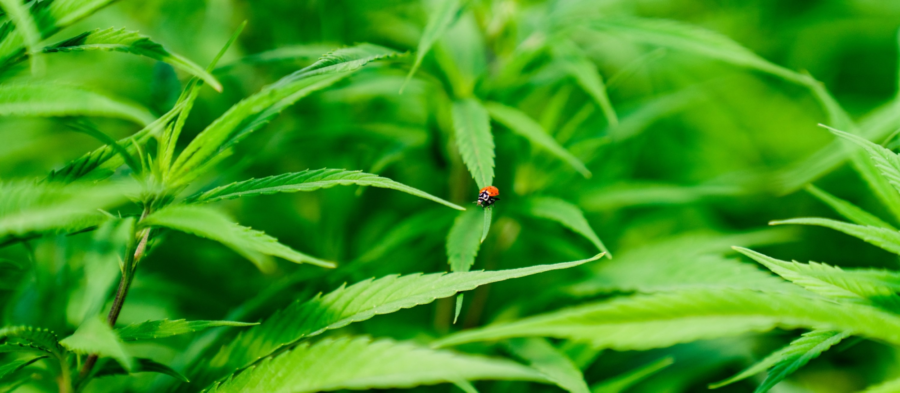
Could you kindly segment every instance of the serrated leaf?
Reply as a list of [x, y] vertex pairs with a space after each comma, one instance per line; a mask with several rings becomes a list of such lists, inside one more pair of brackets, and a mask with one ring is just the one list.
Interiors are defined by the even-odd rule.
[[489, 102], [484, 105], [493, 119], [502, 124], [512, 131], [526, 138], [533, 144], [547, 150], [551, 153], [569, 164], [577, 171], [587, 178], [591, 178], [591, 173], [579, 159], [556, 142], [543, 128], [540, 124], [533, 120], [527, 115], [517, 109], [494, 102]]
[[191, 368], [190, 377], [202, 386], [226, 374], [243, 367], [301, 339], [371, 318], [376, 315], [388, 314], [403, 309], [430, 303], [436, 299], [450, 297], [459, 292], [471, 290], [485, 284], [523, 277], [549, 271], [570, 268], [599, 259], [601, 255], [594, 258], [578, 261], [499, 271], [482, 271], [451, 273], [417, 274], [402, 276], [390, 276], [362, 281], [348, 287], [343, 287], [325, 295], [305, 302], [296, 302], [285, 309], [274, 314], [257, 326], [240, 333], [236, 339], [221, 348], [216, 354]]
[[190, 202], [205, 203], [248, 196], [273, 194], [284, 192], [291, 192], [312, 191], [342, 185], [372, 186], [382, 188], [392, 189], [430, 200], [460, 210], [466, 210], [457, 205], [417, 189], [392, 180], [372, 174], [356, 171], [323, 168], [248, 180], [218, 187], [212, 190], [196, 194], [186, 199]]
[[39, 360], [46, 358], [48, 356], [40, 356], [25, 360], [16, 360], [10, 361], [0, 366], [0, 379], [1, 379], [24, 367], [29, 365]]
[[900, 192], [900, 156], [890, 150], [869, 141], [859, 136], [855, 135], [822, 125], [825, 128], [837, 136], [843, 139], [851, 142], [861, 147], [867, 152], [875, 166], [879, 169], [881, 173], [890, 183], [896, 189]]
[[313, 92], [326, 88], [350, 75], [371, 61], [397, 56], [397, 52], [386, 48], [366, 44], [366, 50], [340, 49], [326, 56], [318, 68], [298, 71], [264, 88], [259, 92], [237, 103], [200, 133], [185, 149], [173, 163], [169, 182], [177, 185], [187, 183], [200, 174], [197, 168], [205, 168], [204, 164], [226, 151], [251, 133], [267, 124], [284, 109]]
[[561, 63], [565, 71], [573, 77], [581, 88], [589, 95], [602, 110], [608, 122], [611, 127], [617, 127], [619, 123], [618, 118], [607, 93], [606, 87], [596, 65], [581, 52], [573, 42], [565, 42], [565, 45], [558, 45], [554, 47], [554, 55], [557, 61]]
[[452, 106], [452, 114], [456, 143], [460, 154], [470, 173], [480, 188], [491, 186], [494, 178], [494, 144], [491, 132], [488, 112], [479, 102], [473, 99], [462, 99], [454, 102]]
[[0, 337], [8, 344], [27, 343], [46, 352], [54, 354], [61, 354], [63, 350], [59, 343], [59, 340], [55, 333], [47, 329], [28, 326], [9, 326], [0, 329]]
[[324, 339], [313, 345], [303, 344], [281, 355], [267, 359], [205, 391], [211, 393], [224, 393], [233, 392], [298, 393], [339, 390], [343, 389], [402, 388], [452, 382], [460, 380], [502, 379], [544, 382], [544, 378], [533, 370], [510, 361], [429, 349], [406, 343], [385, 339], [373, 341], [367, 338], [346, 338]]
[[666, 357], [618, 376], [594, 385], [591, 388], [591, 393], [619, 393], [625, 391], [635, 384], [647, 378], [673, 364], [675, 360], [671, 357]]
[[64, 185], [45, 183], [15, 182], [0, 183], [0, 239], [15, 236], [21, 236], [33, 233], [50, 232], [67, 232], [80, 230], [98, 224], [107, 218], [96, 209], [113, 206], [127, 200], [126, 196], [137, 190], [135, 183], [115, 183], [95, 185], [81, 184]]
[[527, 361], [529, 365], [541, 373], [549, 380], [570, 393], [591, 393], [579, 368], [564, 354], [551, 345], [547, 340], [539, 338], [518, 338], [510, 340], [507, 346], [517, 357]]
[[580, 306], [536, 316], [505, 324], [498, 324], [451, 335], [435, 342], [434, 346], [447, 346], [479, 341], [506, 339], [516, 337], [552, 337], [589, 342], [596, 348], [611, 348], [617, 350], [642, 350], [667, 347], [675, 344], [724, 337], [731, 337], [751, 332], [765, 332], [778, 327], [788, 329], [800, 328], [837, 330], [892, 343], [900, 343], [900, 316], [869, 306], [848, 303], [840, 304], [817, 299], [778, 294], [762, 293], [750, 290], [717, 289], [713, 290], [692, 290], [650, 295], [639, 295]]
[[436, 9], [431, 14], [420, 39], [417, 48], [415, 60], [400, 90], [401, 95], [409, 81], [419, 68], [424, 57], [433, 45], [449, 28], [458, 17], [461, 10], [461, 0], [440, 0]]
[[210, 74], [202, 68], [189, 60], [177, 54], [171, 53], [160, 44], [137, 32], [123, 29], [108, 28], [106, 29], [96, 29], [44, 48], [43, 53], [64, 52], [95, 51], [118, 51], [151, 58], [160, 61], [168, 63], [185, 71], [201, 79], [218, 91], [222, 90], [221, 84]]
[[124, 341], [135, 341], [150, 340], [197, 332], [208, 328], [225, 326], [234, 327], [244, 327], [257, 325], [260, 323], [251, 323], [231, 321], [219, 321], [205, 320], [189, 321], [183, 320], [160, 320], [137, 323], [115, 329], [119, 336]]
[[820, 189], [811, 184], [805, 188], [808, 192], [840, 214], [847, 219], [859, 225], [879, 227], [883, 228], [897, 230], [893, 227], [879, 218], [852, 204]]
[[114, 359], [126, 370], [131, 370], [133, 365], [133, 359], [127, 353], [122, 342], [110, 326], [98, 318], [89, 318], [83, 322], [71, 336], [67, 337], [59, 342], [62, 346], [75, 353], [84, 355], [91, 354], [97, 354], [103, 357], [110, 357]]
[[527, 206], [527, 212], [532, 216], [555, 221], [577, 233], [584, 237], [597, 247], [599, 251], [606, 253], [608, 258], [612, 258], [605, 246], [590, 226], [583, 213], [579, 207], [567, 201], [553, 197], [537, 197], [530, 200]]
[[335, 263], [322, 260], [299, 252], [279, 242], [274, 238], [262, 232], [245, 227], [231, 221], [227, 216], [213, 209], [198, 206], [170, 205], [147, 216], [140, 224], [147, 226], [162, 226], [220, 242], [248, 259], [259, 267], [263, 271], [267, 271], [272, 268], [270, 260], [265, 256], [276, 256], [297, 263], [309, 263], [319, 266], [333, 268]]
[[900, 298], [893, 287], [870, 277], [871, 271], [863, 271], [863, 275], [851, 270], [845, 271], [839, 267], [813, 262], [802, 264], [795, 261], [791, 262], [782, 261], [745, 248], [735, 247], [736, 250], [762, 264], [778, 275], [814, 293], [837, 300], [851, 301], [857, 303], [875, 305], [896, 312], [900, 312]]
[[0, 86], [0, 116], [37, 116], [46, 117], [69, 116], [94, 116], [120, 118], [134, 121], [143, 125], [150, 124], [155, 118], [146, 108], [90, 90], [83, 88], [64, 84], [41, 82], [28, 82], [26, 83], [5, 83]]
[[797, 219], [780, 220], [770, 222], [770, 225], [782, 225], [789, 224], [812, 225], [825, 227], [833, 229], [855, 237], [886, 250], [896, 254], [900, 254], [900, 232], [895, 230], [877, 227], [857, 225], [829, 219], [821, 218], [795, 218]]
[[[491, 207], [482, 212], [478, 212], [476, 208], [458, 215], [447, 237], [446, 250], [451, 272], [468, 272], [474, 263], [482, 241], [487, 232], [483, 225], [489, 225]], [[457, 296], [453, 322], [455, 323], [460, 314], [464, 296], [461, 294]]]
[[766, 378], [754, 392], [759, 393], [766, 392], [789, 375], [845, 338], [850, 334], [837, 331], [821, 330], [816, 330], [802, 334], [801, 338], [794, 340], [787, 346], [773, 353], [764, 359], [738, 374], [724, 381], [709, 385], [712, 390], [744, 379], [767, 370], [768, 374]]
[[129, 372], [115, 362], [107, 362], [97, 372], [93, 377], [99, 377], [121, 375], [125, 375], [143, 372], [151, 372], [163, 374], [170, 376], [183, 382], [190, 382], [185, 376], [168, 366], [157, 362], [151, 359], [143, 358], [134, 358], [134, 366]]
[[38, 44], [42, 37], [40, 32], [27, 6], [23, 4], [23, 0], [0, 0], [0, 7], [2, 7], [10, 21], [14, 22], [16, 30], [23, 39], [26, 48], [31, 57], [32, 72], [36, 74], [43, 72], [44, 66], [43, 60], [39, 55], [40, 51]]

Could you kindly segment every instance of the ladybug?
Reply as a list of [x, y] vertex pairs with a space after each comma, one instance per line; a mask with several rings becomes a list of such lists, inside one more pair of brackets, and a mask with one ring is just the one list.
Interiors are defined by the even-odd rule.
[[476, 203], [481, 207], [486, 208], [490, 206], [500, 199], [498, 198], [499, 192], [498, 188], [492, 186], [488, 186], [481, 189], [479, 193], [478, 199]]

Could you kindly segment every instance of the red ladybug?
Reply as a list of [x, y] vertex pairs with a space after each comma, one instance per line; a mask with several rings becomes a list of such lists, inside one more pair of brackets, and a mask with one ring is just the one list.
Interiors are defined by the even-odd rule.
[[498, 188], [492, 186], [488, 186], [481, 189], [479, 193], [478, 199], [476, 203], [480, 206], [484, 208], [488, 207], [495, 203], [498, 199], [499, 192]]

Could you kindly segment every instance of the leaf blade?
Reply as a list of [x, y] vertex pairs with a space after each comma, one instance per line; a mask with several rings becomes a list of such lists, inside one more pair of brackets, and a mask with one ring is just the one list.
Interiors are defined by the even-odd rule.
[[494, 144], [491, 132], [488, 112], [479, 102], [473, 99], [455, 100], [452, 106], [452, 115], [457, 147], [461, 156], [469, 171], [479, 188], [491, 186], [494, 178]]
[[189, 321], [183, 320], [160, 320], [137, 323], [117, 328], [116, 331], [123, 341], [139, 341], [156, 339], [197, 332], [203, 330], [214, 327], [244, 327], [257, 325], [260, 323], [251, 323], [231, 321], [197, 320]]

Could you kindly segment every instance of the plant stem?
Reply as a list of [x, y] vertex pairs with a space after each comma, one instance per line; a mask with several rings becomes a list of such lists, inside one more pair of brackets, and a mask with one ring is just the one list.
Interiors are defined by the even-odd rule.
[[[113, 328], [121, 312], [124, 302], [133, 279], [135, 270], [138, 263], [144, 255], [150, 234], [150, 228], [146, 228], [142, 230], [141, 238], [135, 248], [127, 253], [131, 258], [125, 263], [124, 268], [112, 306], [107, 318], [108, 324]], [[81, 378], [85, 378], [91, 371], [98, 359], [98, 354], [91, 354], [86, 360], [80, 372]], [[148, 215], [150, 210], [148, 205], [143, 211], [139, 223]]]

